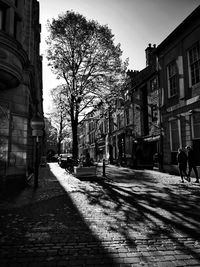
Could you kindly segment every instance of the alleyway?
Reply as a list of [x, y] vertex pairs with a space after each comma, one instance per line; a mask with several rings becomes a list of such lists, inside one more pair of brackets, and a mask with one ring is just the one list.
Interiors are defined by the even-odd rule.
[[41, 168], [39, 183], [39, 188], [35, 191], [32, 184], [17, 194], [8, 196], [0, 194], [0, 266], [35, 266], [39, 267], [44, 266], [89, 266], [93, 267], [102, 266], [127, 266], [200, 266], [200, 233], [199, 229], [200, 221], [200, 185], [193, 183], [187, 183], [181, 184], [179, 177], [153, 171], [141, 170], [133, 170], [111, 166], [106, 167], [107, 177], [103, 178], [99, 167], [97, 178], [79, 180], [59, 167], [57, 163], [51, 163], [45, 168]]

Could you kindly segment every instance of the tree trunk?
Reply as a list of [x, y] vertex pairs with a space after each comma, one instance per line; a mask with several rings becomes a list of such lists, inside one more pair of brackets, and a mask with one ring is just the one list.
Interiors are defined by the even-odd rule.
[[78, 121], [75, 120], [72, 124], [72, 143], [73, 141], [72, 146], [72, 151], [73, 157], [74, 159], [78, 159], [78, 134], [77, 136], [78, 128]]
[[59, 137], [57, 145], [58, 155], [61, 153], [61, 141]]

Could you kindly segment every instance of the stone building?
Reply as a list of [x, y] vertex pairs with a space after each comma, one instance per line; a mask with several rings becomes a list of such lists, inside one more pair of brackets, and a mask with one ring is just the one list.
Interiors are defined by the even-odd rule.
[[158, 68], [160, 85], [161, 107], [164, 134], [163, 147], [163, 152], [164, 168], [167, 170], [177, 170], [176, 154], [179, 147], [185, 147], [187, 144], [193, 146], [199, 166], [200, 166], [200, 86], [200, 5], [157, 47], [156, 52], [158, 60]]
[[43, 118], [42, 95], [42, 59], [40, 55], [40, 38], [41, 26], [39, 23], [39, 2], [36, 0], [23, 1], [25, 0], [0, 0], [0, 181], [21, 178], [24, 180], [29, 173], [33, 171], [34, 161], [34, 145], [30, 123], [31, 119], [36, 112]]

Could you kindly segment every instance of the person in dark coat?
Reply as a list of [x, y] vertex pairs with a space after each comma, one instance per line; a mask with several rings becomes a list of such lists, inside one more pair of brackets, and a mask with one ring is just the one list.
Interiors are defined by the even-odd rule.
[[189, 164], [188, 178], [189, 182], [191, 180], [190, 176], [192, 169], [193, 169], [196, 176], [196, 180], [195, 183], [199, 183], [199, 178], [197, 169], [196, 164], [197, 166], [196, 158], [193, 150], [191, 146], [187, 146], [186, 148], [188, 152], [188, 166]]
[[91, 166], [91, 161], [89, 152], [87, 152], [86, 155], [86, 166], [89, 167]]
[[184, 183], [184, 177], [188, 177], [187, 172], [186, 174], [187, 164], [187, 156], [185, 152], [184, 152], [182, 148], [179, 148], [178, 151], [177, 156], [177, 160], [179, 171], [181, 178], [182, 183]]

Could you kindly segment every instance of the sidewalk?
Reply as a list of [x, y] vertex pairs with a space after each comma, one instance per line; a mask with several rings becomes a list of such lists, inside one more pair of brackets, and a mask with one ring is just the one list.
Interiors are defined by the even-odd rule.
[[103, 266], [200, 266], [200, 235], [199, 231], [200, 219], [200, 186], [193, 183], [187, 183], [181, 184], [179, 176], [173, 176], [154, 171], [131, 170], [114, 166], [106, 166], [106, 179], [100, 175], [94, 180], [80, 180], [69, 174], [55, 163], [51, 163], [47, 167], [40, 170], [39, 188], [35, 191], [32, 184], [17, 195], [9, 198], [1, 198], [0, 205], [0, 266], [88, 266], [92, 267]]

